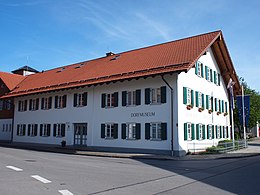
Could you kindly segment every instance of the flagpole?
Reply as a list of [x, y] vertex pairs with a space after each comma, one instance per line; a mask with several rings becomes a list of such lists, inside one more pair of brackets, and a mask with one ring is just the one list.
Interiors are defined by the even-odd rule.
[[244, 105], [244, 88], [242, 84], [242, 110], [243, 124], [243, 132], [244, 136], [245, 148], [246, 146], [246, 135], [245, 120], [245, 112], [244, 108], [245, 110]]

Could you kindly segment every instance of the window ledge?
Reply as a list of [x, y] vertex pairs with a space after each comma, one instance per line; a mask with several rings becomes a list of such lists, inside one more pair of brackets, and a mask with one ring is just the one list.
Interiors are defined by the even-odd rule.
[[159, 139], [151, 138], [150, 141], [162, 141], [162, 139]]

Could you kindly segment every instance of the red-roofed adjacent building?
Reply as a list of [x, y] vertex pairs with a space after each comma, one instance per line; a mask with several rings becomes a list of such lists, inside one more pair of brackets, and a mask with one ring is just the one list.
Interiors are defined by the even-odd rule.
[[191, 150], [200, 150], [213, 145], [224, 139], [230, 139], [230, 123], [227, 85], [230, 79], [236, 82], [234, 89], [236, 94], [241, 90], [236, 73], [221, 31], [209, 33], [143, 48], [115, 54], [111, 52], [104, 57], [61, 67], [27, 76], [7, 94], [1, 98], [14, 98], [15, 109], [13, 141], [18, 142], [49, 144], [59, 144], [64, 139], [68, 145], [76, 145], [109, 149], [160, 152], [164, 153], [171, 152], [179, 156], [184, 155]]

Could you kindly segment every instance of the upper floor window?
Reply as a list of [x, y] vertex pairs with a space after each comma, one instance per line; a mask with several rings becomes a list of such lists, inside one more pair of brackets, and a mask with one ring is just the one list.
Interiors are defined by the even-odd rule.
[[199, 76], [200, 77], [204, 78], [204, 68], [203, 63], [200, 62], [198, 60], [195, 66], [195, 74]]
[[163, 86], [159, 88], [146, 88], [145, 91], [145, 104], [157, 104], [166, 103], [166, 86]]
[[113, 93], [109, 94], [111, 93], [104, 94], [106, 93], [102, 94], [101, 103], [101, 107], [104, 108], [114, 107], [118, 107], [118, 92]]
[[29, 102], [29, 109], [30, 111], [34, 111], [39, 109], [39, 98], [35, 98], [37, 99], [30, 99]]
[[140, 130], [141, 124], [139, 123], [123, 123], [122, 126], [122, 139], [140, 139], [141, 137]]
[[204, 108], [204, 94], [200, 92], [197, 92], [196, 90], [196, 106], [199, 108]]
[[80, 107], [87, 106], [87, 99], [88, 93], [86, 92], [82, 93], [75, 93], [74, 96], [74, 101], [73, 106], [76, 107]]
[[123, 91], [122, 94], [122, 106], [131, 106], [140, 105], [141, 103], [141, 90], [137, 90], [133, 91]]
[[55, 108], [65, 108], [66, 107], [67, 95], [62, 95], [64, 96], [55, 96]]
[[183, 87], [183, 103], [186, 105], [192, 106], [193, 108], [194, 102], [194, 91], [192, 89], [185, 87]]
[[153, 122], [151, 123], [145, 123], [145, 139], [156, 140], [166, 140], [167, 138], [167, 123]]
[[37, 136], [37, 134], [38, 124], [28, 124], [28, 136], [35, 137], [33, 136]]
[[117, 139], [118, 137], [118, 124], [114, 123], [107, 123], [105, 124], [101, 124], [101, 138], [112, 139]]
[[17, 136], [25, 136], [26, 129], [26, 125], [24, 124], [17, 124]]
[[23, 111], [27, 111], [27, 100], [22, 100], [18, 102], [18, 111], [22, 111], [21, 112]]
[[212, 96], [206, 95], [206, 109], [210, 110], [209, 111], [210, 114], [213, 110], [213, 97]]
[[50, 135], [51, 124], [40, 124], [40, 136], [45, 137], [51, 136]]
[[63, 123], [57, 123], [59, 124], [54, 124], [53, 129], [53, 136], [56, 137], [64, 137], [65, 135], [65, 129], [66, 125]]
[[52, 108], [52, 97], [45, 97], [47, 98], [42, 98], [41, 103], [41, 109], [43, 110], [47, 110]]
[[214, 83], [219, 86], [220, 86], [220, 74], [215, 71], [214, 72]]
[[12, 105], [12, 101], [10, 100], [0, 100], [0, 111], [3, 110], [11, 110]]
[[190, 123], [184, 123], [184, 140], [194, 140], [195, 138], [194, 128], [194, 124]]

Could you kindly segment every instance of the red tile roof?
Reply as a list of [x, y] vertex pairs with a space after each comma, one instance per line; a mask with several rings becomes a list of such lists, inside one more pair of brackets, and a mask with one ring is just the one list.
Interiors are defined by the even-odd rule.
[[0, 79], [3, 81], [10, 91], [14, 89], [25, 77], [20, 75], [3, 72], [0, 72]]
[[193, 67], [198, 58], [222, 35], [221, 30], [209, 33], [195, 36], [183, 39], [138, 49], [100, 58], [66, 66], [61, 67], [32, 75], [27, 76], [8, 96], [18, 96], [63, 89], [102, 83], [126, 79], [135, 78], [165, 73], [188, 70]]

